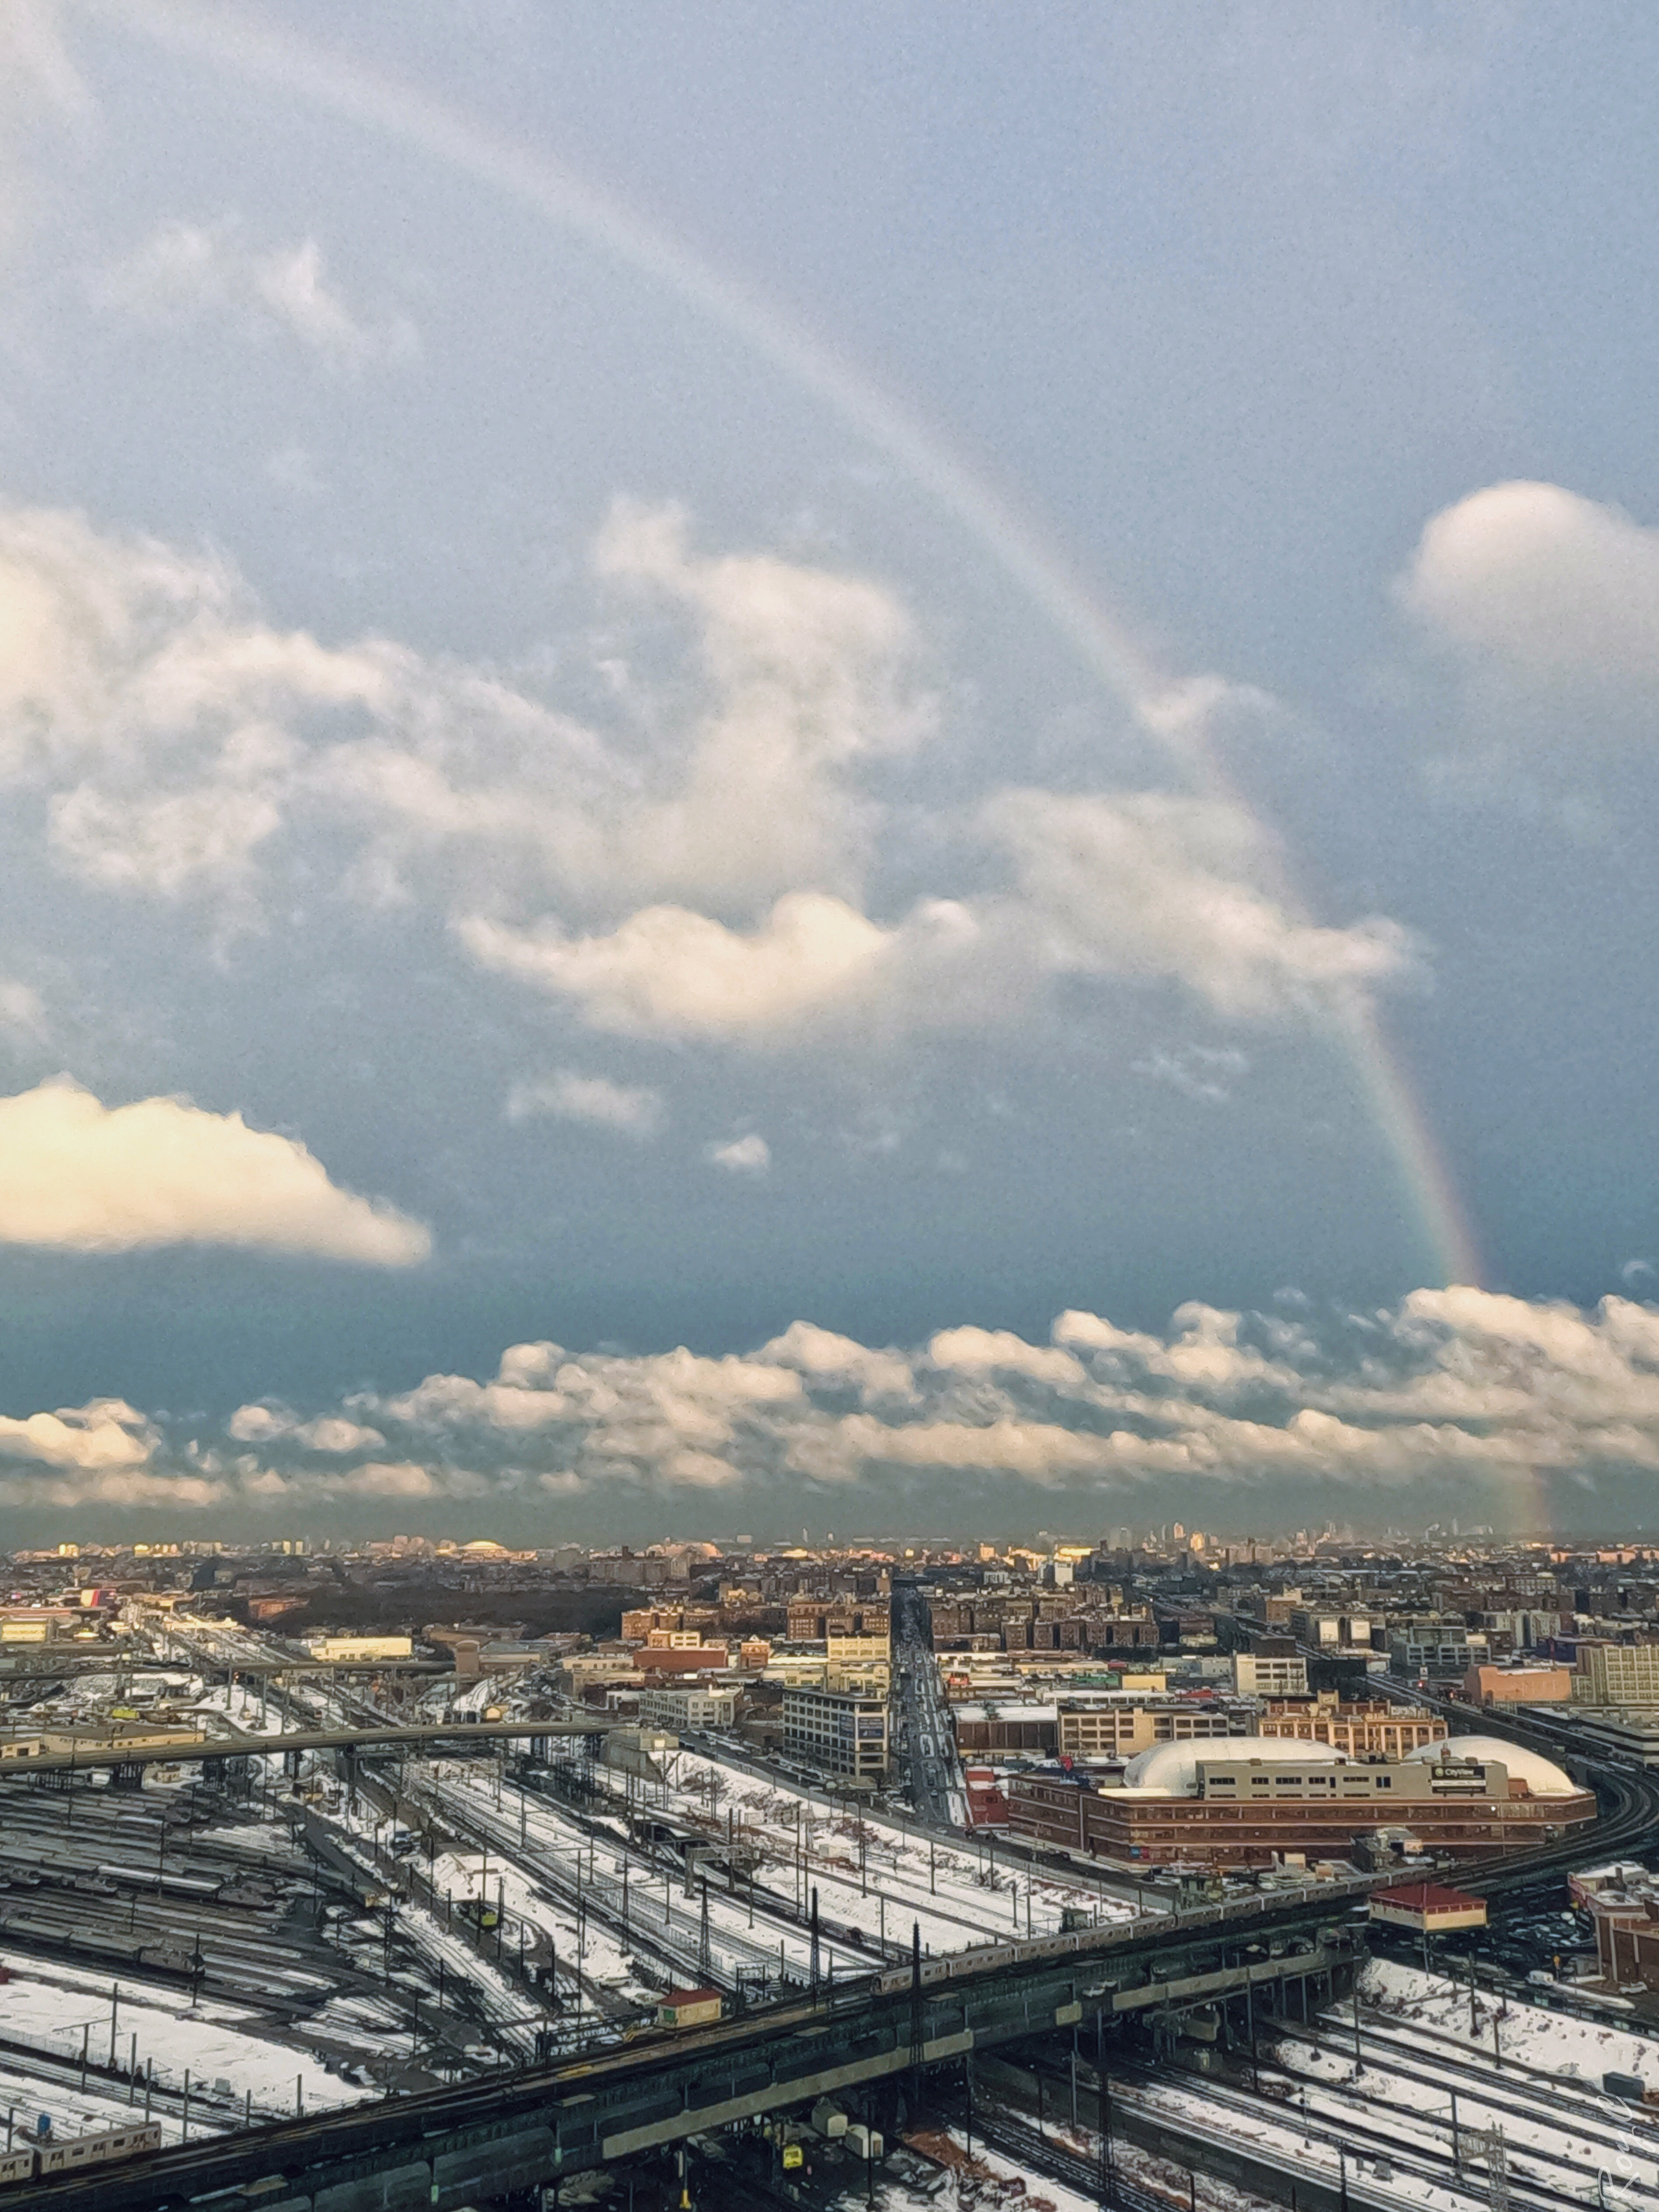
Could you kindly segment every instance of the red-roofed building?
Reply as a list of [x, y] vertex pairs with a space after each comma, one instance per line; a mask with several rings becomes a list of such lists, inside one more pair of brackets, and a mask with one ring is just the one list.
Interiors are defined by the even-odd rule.
[[672, 1988], [658, 2001], [658, 2024], [668, 2027], [683, 2027], [717, 2021], [723, 2016], [724, 2001], [720, 1993], [716, 1990]]
[[1433, 1935], [1486, 1925], [1487, 1911], [1486, 1899], [1433, 1882], [1415, 1882], [1371, 1892], [1368, 1917], [1384, 1923], [1402, 1927], [1420, 1934]]
[[969, 1829], [1006, 1829], [1010, 1818], [1010, 1808], [994, 1770], [988, 1766], [965, 1766], [964, 1779]]

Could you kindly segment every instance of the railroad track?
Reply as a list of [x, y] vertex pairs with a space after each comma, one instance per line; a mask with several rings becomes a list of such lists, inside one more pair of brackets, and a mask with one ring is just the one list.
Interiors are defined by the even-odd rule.
[[[1000, 2108], [975, 2100], [970, 2118], [965, 2103], [952, 2100], [941, 2107], [970, 2136], [1012, 2160], [1103, 2204], [1109, 2201], [1102, 2162], [1089, 2160]], [[1114, 2162], [1109, 2203], [1125, 2212], [1169, 2212], [1178, 2201], [1123, 2179], [1120, 2164]]]
[[[1340, 2172], [1343, 2155], [1352, 2164], [1363, 2156], [1384, 2160], [1398, 2174], [1485, 2198], [1488, 2185], [1484, 2166], [1477, 2181], [1468, 2172], [1474, 2161], [1455, 2162], [1449, 2145], [1443, 2152], [1413, 2137], [1402, 2137], [1399, 2120], [1375, 2126], [1357, 2118], [1333, 2119], [1183, 2073], [1172, 2081], [1169, 2071], [1115, 2062], [1112, 2075], [1146, 2091], [1167, 2091], [1174, 2086], [1233, 2118], [1277, 2125], [1334, 2154]], [[1564, 2189], [1526, 2169], [1534, 2163], [1559, 2166], [1582, 2177], [1584, 2169], [1578, 2161], [1540, 2152], [1534, 2146], [1508, 2144], [1510, 2201], [1550, 2208], [1583, 2208], [1589, 2200], [1583, 2193]], [[1179, 2128], [1181, 2114], [1153, 2099], [1143, 2103], [1149, 2117]], [[1629, 2192], [1659, 2200], [1659, 2191], [1623, 2183]]]
[[[1577, 2136], [1619, 2156], [1636, 2156], [1659, 2168], [1659, 2130], [1653, 2128], [1645, 2142], [1628, 2130], [1617, 2131], [1603, 2108], [1522, 2075], [1506, 2078], [1468, 2058], [1423, 2052], [1367, 2024], [1361, 2028], [1364, 2069], [1446, 2094], [1467, 2094], [1500, 2117], [1504, 2108], [1544, 2125], [1570, 2124]], [[1319, 2032], [1273, 2023], [1261, 2039], [1298, 2044], [1346, 2058], [1349, 2056], [1341, 2031]], [[1289, 2075], [1294, 2081], [1360, 2097], [1364, 2102], [1386, 2104], [1389, 2101], [1347, 2086], [1322, 2081], [1316, 2076]], [[1419, 2112], [1419, 2121], [1450, 2130], [1450, 2118]]]

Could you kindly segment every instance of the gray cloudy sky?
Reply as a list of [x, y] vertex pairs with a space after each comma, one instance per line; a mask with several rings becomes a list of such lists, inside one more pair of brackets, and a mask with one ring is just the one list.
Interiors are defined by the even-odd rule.
[[1094, 1528], [1126, 1520], [1639, 1519], [1659, 1449], [1654, 1143], [1659, 557], [1651, 11], [1316, 5], [1222, 6], [1179, 17], [1128, 5], [506, 5], [0, 0], [0, 1489], [12, 1531], [384, 1527], [585, 1537], [690, 1528]]

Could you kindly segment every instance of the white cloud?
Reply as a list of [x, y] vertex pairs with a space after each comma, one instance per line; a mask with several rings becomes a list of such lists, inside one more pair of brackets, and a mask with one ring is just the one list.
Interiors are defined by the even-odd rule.
[[417, 348], [413, 325], [402, 313], [371, 316], [352, 307], [325, 274], [321, 250], [314, 239], [263, 251], [250, 245], [234, 220], [210, 224], [173, 222], [162, 225], [125, 258], [97, 273], [91, 288], [96, 303], [152, 322], [181, 324], [217, 316], [256, 336], [279, 331], [336, 369], [356, 370], [378, 360], [403, 358]]
[[[143, 1416], [120, 1400], [98, 1400], [79, 1408], [64, 1408], [54, 1413], [36, 1413], [21, 1419], [0, 1417], [0, 1458], [41, 1463], [56, 1468], [100, 1471], [142, 1468], [150, 1462], [156, 1438]], [[8, 1493], [0, 1482], [0, 1498]]]
[[0, 1423], [0, 1501], [268, 1504], [387, 1498], [429, 1502], [712, 1488], [785, 1498], [802, 1483], [875, 1486], [890, 1505], [897, 1483], [1012, 1483], [1095, 1497], [1172, 1480], [1224, 1488], [1282, 1481], [1373, 1494], [1425, 1481], [1479, 1482], [1498, 1511], [1509, 1486], [1522, 1513], [1535, 1513], [1540, 1480], [1650, 1475], [1659, 1468], [1659, 1310], [1612, 1297], [1592, 1311], [1457, 1287], [1416, 1291], [1392, 1310], [1357, 1318], [1300, 1313], [1297, 1323], [1189, 1304], [1163, 1333], [1131, 1330], [1084, 1311], [1061, 1315], [1046, 1344], [971, 1326], [942, 1331], [917, 1351], [872, 1347], [799, 1322], [751, 1358], [570, 1353], [548, 1342], [509, 1346], [493, 1379], [436, 1373], [400, 1395], [362, 1395], [304, 1418], [269, 1402], [240, 1407], [227, 1426], [246, 1453], [225, 1468], [215, 1439], [176, 1433], [115, 1401]]
[[1384, 919], [1328, 927], [1301, 916], [1279, 890], [1261, 832], [1241, 810], [1161, 793], [1016, 791], [934, 802], [926, 852], [940, 893], [883, 901], [880, 882], [915, 873], [914, 826], [877, 797], [871, 768], [933, 722], [907, 673], [910, 627], [890, 595], [874, 584], [763, 556], [693, 558], [675, 517], [622, 516], [600, 541], [606, 576], [668, 597], [696, 625], [694, 704], [672, 689], [614, 738], [584, 726], [494, 674], [371, 637], [339, 647], [270, 626], [230, 568], [155, 542], [101, 534], [73, 514], [0, 508], [0, 781], [40, 799], [48, 853], [58, 867], [109, 892], [210, 904], [221, 933], [260, 925], [280, 884], [302, 918], [320, 876], [304, 833], [343, 848], [345, 896], [369, 907], [422, 902], [453, 920], [459, 942], [477, 964], [568, 1003], [595, 1030], [766, 1050], [834, 1042], [888, 1047], [914, 1035], [1051, 1018], [1058, 985], [1076, 975], [1179, 986], [1231, 1018], [1283, 1018], [1391, 980], [1412, 964], [1407, 933]]
[[249, 1128], [238, 1114], [216, 1115], [174, 1098], [154, 1097], [112, 1109], [65, 1079], [0, 1100], [0, 1242], [89, 1253], [132, 1250], [173, 1243], [210, 1243], [308, 1255], [386, 1267], [411, 1266], [428, 1255], [431, 1237], [422, 1226], [386, 1206], [340, 1189], [304, 1146], [291, 1139]]
[[1072, 1352], [1056, 1346], [1032, 1346], [1010, 1330], [989, 1331], [972, 1327], [962, 1327], [936, 1333], [927, 1346], [927, 1359], [938, 1369], [966, 1372], [1008, 1373], [1062, 1389], [1074, 1389], [1085, 1381], [1085, 1370]]
[[868, 1348], [847, 1337], [799, 1319], [763, 1347], [757, 1358], [797, 1369], [811, 1386], [854, 1386], [866, 1400], [887, 1397], [909, 1398], [915, 1394], [910, 1362], [901, 1352]]
[[508, 1121], [517, 1122], [543, 1115], [609, 1129], [644, 1142], [658, 1133], [665, 1119], [665, 1103], [659, 1091], [650, 1087], [620, 1085], [605, 1078], [560, 1068], [548, 1076], [514, 1083], [509, 1092], [506, 1109]]
[[1413, 962], [1410, 939], [1396, 923], [1376, 917], [1346, 928], [1322, 927], [1299, 918], [1257, 882], [1266, 866], [1259, 828], [1240, 808], [1162, 793], [1076, 796], [1024, 789], [1004, 793], [984, 811], [987, 828], [1013, 855], [1018, 884], [1031, 917], [1041, 925], [1049, 961], [1058, 970], [1176, 981], [1226, 1015], [1270, 1016], [1345, 989], [1364, 988], [1399, 976]]
[[1436, 514], [1428, 524], [1397, 589], [1406, 608], [1440, 641], [1481, 661], [1529, 679], [1579, 678], [1650, 686], [1659, 677], [1659, 532], [1643, 527], [1622, 512], [1547, 483], [1514, 481], [1481, 489]]
[[261, 1445], [291, 1441], [307, 1451], [343, 1456], [383, 1448], [386, 1439], [378, 1431], [338, 1415], [325, 1415], [307, 1422], [301, 1422], [288, 1409], [258, 1401], [239, 1407], [227, 1424], [227, 1433], [235, 1441]]
[[705, 1152], [710, 1164], [731, 1174], [750, 1178], [764, 1177], [770, 1170], [772, 1154], [765, 1138], [754, 1132], [725, 1143], [711, 1144]]
[[459, 925], [463, 940], [480, 963], [580, 1002], [593, 1026], [625, 1034], [765, 1041], [858, 999], [889, 945], [890, 938], [839, 898], [801, 891], [780, 899], [761, 927], [745, 935], [681, 907], [638, 911], [610, 935], [568, 940], [547, 933], [526, 933], [475, 917]]
[[692, 556], [684, 517], [678, 509], [645, 509], [621, 503], [596, 545], [596, 568], [603, 577], [665, 597], [695, 617], [709, 702], [688, 733], [672, 790], [640, 793], [623, 830], [631, 878], [682, 900], [753, 906], [807, 886], [854, 896], [867, 865], [878, 813], [849, 778], [859, 763], [909, 747], [934, 728], [936, 703], [908, 678], [915, 644], [908, 616], [893, 594], [874, 581], [763, 556]]

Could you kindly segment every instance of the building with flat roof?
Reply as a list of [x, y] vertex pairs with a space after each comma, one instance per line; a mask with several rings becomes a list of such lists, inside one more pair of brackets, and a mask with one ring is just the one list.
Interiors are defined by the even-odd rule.
[[1629, 1707], [1659, 1706], [1659, 1644], [1623, 1644], [1602, 1640], [1586, 1640], [1578, 1644], [1572, 1688], [1573, 1700], [1594, 1705]]
[[1487, 1925], [1487, 1907], [1485, 1899], [1426, 1881], [1372, 1891], [1369, 1901], [1368, 1917], [1386, 1924], [1401, 1926], [1426, 1936]]
[[1425, 1747], [1401, 1759], [1349, 1759], [1333, 1747], [1267, 1737], [1164, 1745], [1130, 1761], [1121, 1787], [1094, 1789], [1080, 1776], [1041, 1773], [1012, 1777], [1009, 1785], [1010, 1832], [1031, 1841], [1134, 1864], [1193, 1863], [1240, 1867], [1268, 1865], [1287, 1857], [1346, 1860], [1359, 1839], [1385, 1827], [1406, 1826], [1431, 1851], [1468, 1856], [1519, 1848], [1589, 1825], [1596, 1818], [1596, 1799], [1540, 1753], [1472, 1735]]
[[802, 1684], [785, 1686], [782, 1695], [783, 1744], [786, 1753], [841, 1775], [878, 1781], [885, 1775], [889, 1762], [888, 1703], [884, 1697], [850, 1689], [843, 1690]]
[[1329, 1745], [1352, 1757], [1376, 1755], [1395, 1759], [1448, 1735], [1448, 1724], [1439, 1717], [1425, 1710], [1398, 1706], [1386, 1700], [1340, 1701], [1328, 1695], [1311, 1705], [1303, 1701], [1269, 1701], [1256, 1725], [1259, 1735]]
[[1463, 1694], [1470, 1703], [1486, 1706], [1565, 1702], [1574, 1695], [1574, 1671], [1564, 1665], [1533, 1664], [1505, 1667], [1483, 1664], [1472, 1666], [1464, 1675]]
[[733, 1725], [737, 1697], [735, 1690], [703, 1686], [669, 1688], [643, 1688], [639, 1694], [639, 1718], [642, 1725], [678, 1731], [690, 1730], [728, 1729]]
[[1255, 1650], [1237, 1652], [1232, 1658], [1233, 1686], [1241, 1696], [1279, 1698], [1305, 1697], [1310, 1693], [1306, 1658], [1294, 1651]]

